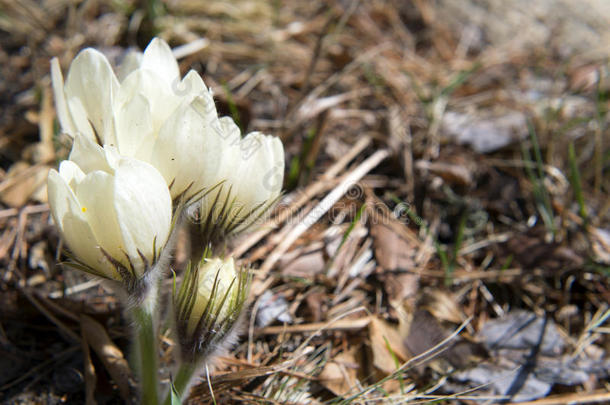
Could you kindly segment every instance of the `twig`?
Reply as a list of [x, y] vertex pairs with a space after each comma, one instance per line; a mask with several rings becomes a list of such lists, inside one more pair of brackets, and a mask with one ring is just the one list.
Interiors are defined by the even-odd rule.
[[324, 327], [329, 323], [325, 322], [295, 325], [275, 326], [267, 327], [254, 331], [255, 335], [273, 335], [283, 333], [304, 333], [315, 332], [323, 328], [327, 331], [356, 331], [365, 328], [370, 322], [370, 317], [358, 319], [347, 319], [338, 321], [330, 326]]

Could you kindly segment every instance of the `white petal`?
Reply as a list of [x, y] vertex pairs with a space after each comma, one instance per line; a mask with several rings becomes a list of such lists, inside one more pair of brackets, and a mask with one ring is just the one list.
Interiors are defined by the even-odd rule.
[[[236, 184], [237, 200], [243, 208], [239, 215], [243, 218], [254, 209], [259, 209], [266, 204], [270, 203], [279, 196], [282, 184], [284, 167], [283, 148], [278, 138], [264, 135], [260, 133], [251, 133], [242, 140], [240, 149], [241, 155], [241, 163], [238, 170], [238, 177], [235, 182]], [[256, 219], [256, 214], [245, 221], [244, 226], [249, 225], [250, 221]]]
[[167, 82], [154, 71], [138, 69], [129, 75], [121, 85], [117, 99], [115, 101], [115, 109], [121, 109], [127, 103], [131, 103], [134, 98], [139, 95], [145, 98], [149, 103], [152, 119], [152, 123], [153, 131], [156, 133], [165, 121], [179, 105], [181, 101], [180, 97], [173, 91], [169, 82]]
[[113, 202], [115, 197], [114, 192], [114, 176], [106, 172], [100, 171], [95, 171], [88, 174], [82, 182], [76, 186], [74, 190], [77, 198], [85, 212], [84, 213], [85, 217], [91, 228], [96, 239], [101, 247], [111, 256], [124, 264], [127, 264], [126, 252], [126, 248], [122, 238], [119, 224]]
[[103, 254], [88, 223], [82, 218], [71, 212], [64, 217], [63, 224], [64, 238], [68, 246], [77, 259], [83, 262], [98, 272], [111, 279], [120, 280], [119, 276], [114, 267]]
[[70, 155], [70, 160], [76, 163], [83, 172], [88, 173], [98, 170], [105, 171], [109, 173], [113, 172], [113, 168], [108, 163], [104, 149], [88, 138], [82, 136], [78, 136], [74, 139], [74, 143]]
[[142, 53], [138, 51], [131, 50], [127, 52], [117, 70], [117, 75], [120, 82], [121, 82], [131, 73], [140, 67], [143, 55]]
[[62, 232], [64, 239], [74, 255], [80, 260], [97, 270], [106, 273], [108, 277], [113, 277], [112, 271], [104, 267], [101, 263], [102, 256], [96, 240], [79, 203], [75, 195], [63, 178], [54, 170], [50, 170], [48, 180], [48, 191], [49, 203], [52, 215], [57, 225]]
[[[240, 148], [241, 132], [230, 117], [223, 117], [213, 122], [211, 128], [212, 138], [219, 142], [218, 150], [222, 150], [222, 157], [218, 163], [219, 166], [214, 176], [210, 177], [209, 187], [219, 185], [216, 189], [206, 195], [201, 204], [201, 211], [202, 217], [206, 218], [211, 211], [215, 217], [223, 210], [222, 206], [230, 193], [230, 199], [237, 197], [241, 181], [247, 181], [242, 178], [243, 174], [240, 170], [242, 162]], [[240, 209], [243, 205], [239, 199], [235, 199], [232, 205], [232, 209], [229, 218], [232, 219], [236, 213], [244, 210], [244, 208]], [[223, 202], [218, 204], [214, 205], [215, 201]], [[245, 174], [248, 178], [250, 174]]]
[[153, 141], [153, 129], [150, 105], [146, 98], [139, 94], [136, 94], [131, 101], [124, 104], [116, 110], [116, 122], [118, 150], [125, 156], [133, 156], [143, 160], [149, 160], [152, 149]]
[[[278, 192], [281, 186], [277, 180], [272, 183], [265, 181], [268, 177], [273, 175], [280, 165], [283, 173], [283, 153], [281, 142], [276, 138], [266, 136], [259, 133], [250, 133], [242, 141], [240, 147], [241, 157], [242, 161], [241, 170], [246, 172], [251, 173], [250, 182], [242, 184], [240, 188], [245, 193], [253, 196], [253, 200], [257, 203], [265, 200], [274, 193]], [[278, 157], [278, 148], [281, 155]]]
[[64, 178], [55, 170], [53, 169], [49, 171], [47, 190], [49, 203], [51, 212], [57, 226], [63, 231], [62, 225], [64, 216], [71, 211], [80, 212], [81, 208], [75, 195]]
[[51, 70], [52, 84], [57, 114], [59, 122], [63, 131], [74, 137], [76, 134], [76, 130], [69, 111], [64, 91], [64, 83], [60, 65], [58, 60], [56, 57], [51, 59]]
[[179, 81], [179, 67], [168, 44], [164, 40], [154, 37], [145, 50], [142, 60], [141, 67], [143, 69], [149, 69], [154, 71], [170, 84], [173, 83], [177, 84]]
[[119, 152], [117, 148], [113, 146], [106, 145], [103, 149], [105, 159], [108, 165], [111, 169], [111, 173], [114, 174], [119, 165], [120, 162], [123, 157]]
[[161, 172], [168, 184], [172, 184], [172, 197], [176, 197], [189, 187], [189, 192], [197, 192], [214, 185], [218, 169], [224, 158], [224, 146], [223, 139], [215, 133], [211, 127], [205, 124], [205, 119], [198, 110], [188, 105], [183, 104], [168, 119], [160, 130], [154, 149], [152, 162]]
[[163, 178], [157, 170], [149, 164], [133, 159], [124, 158], [120, 162], [114, 180], [114, 205], [126, 250], [132, 258], [132, 262], [141, 262], [138, 251], [143, 254], [152, 264], [154, 244], [158, 250], [165, 245], [171, 228], [172, 202], [169, 191]]
[[280, 195], [283, 183], [285, 164], [284, 149], [282, 143], [278, 137], [266, 136], [266, 143], [265, 147], [266, 151], [266, 155], [271, 162], [269, 170], [263, 178], [262, 186], [270, 191], [272, 198], [275, 198]]
[[[106, 57], [95, 49], [87, 48], [80, 52], [72, 63], [66, 79], [65, 92], [70, 107], [70, 98], [76, 98], [80, 99], [88, 120], [92, 123], [103, 143], [114, 143], [114, 125], [112, 113], [113, 100], [119, 88], [119, 84]], [[72, 116], [75, 121], [83, 119], [75, 116], [76, 112], [72, 110]], [[82, 110], [77, 112], [81, 114]]]
[[97, 142], [96, 134], [93, 128], [90, 123], [87, 111], [86, 110], [81, 99], [77, 97], [71, 97], [67, 99], [67, 103], [73, 122], [76, 133], [75, 136], [84, 136], [92, 140]]
[[212, 91], [207, 88], [200, 75], [195, 70], [190, 70], [182, 80], [178, 86], [174, 86], [173, 88], [180, 97], [186, 97], [190, 101], [198, 96], [204, 97], [212, 101], [212, 109], [215, 114], [215, 107], [213, 103], [213, 96]]
[[59, 172], [61, 176], [68, 185], [72, 188], [83, 180], [85, 176], [85, 174], [80, 168], [77, 164], [72, 161], [67, 160], [61, 162], [59, 168]]
[[241, 141], [241, 131], [234, 121], [231, 117], [226, 116], [219, 119], [221, 130], [224, 138], [228, 144], [234, 145], [238, 145]]

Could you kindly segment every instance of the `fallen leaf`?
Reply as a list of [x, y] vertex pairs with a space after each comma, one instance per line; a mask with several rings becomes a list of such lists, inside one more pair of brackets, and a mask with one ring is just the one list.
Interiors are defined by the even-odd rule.
[[46, 181], [50, 167], [45, 165], [36, 165], [32, 166], [24, 161], [20, 161], [13, 164], [9, 170], [6, 177], [0, 186], [0, 199], [4, 203], [12, 207], [21, 207], [29, 200], [35, 200], [41, 202], [46, 202]]
[[[466, 381], [475, 386], [491, 386], [495, 392], [501, 395], [509, 393], [518, 372], [518, 368], [513, 370], [489, 364], [482, 364], [475, 368], [454, 374], [458, 381]], [[512, 394], [511, 401], [518, 402], [532, 400], [546, 396], [550, 390], [551, 384], [541, 381], [531, 374], [522, 383], [522, 385], [518, 391]]]
[[382, 320], [376, 317], [371, 317], [371, 321], [369, 324], [369, 334], [373, 356], [373, 364], [380, 370], [388, 374], [392, 373], [405, 361], [410, 358], [404, 345], [397, 326], [393, 326]]
[[478, 336], [481, 340], [490, 350], [509, 349], [530, 349], [538, 344], [540, 353], [548, 355], [557, 355], [561, 354], [566, 344], [557, 326], [552, 320], [539, 317], [533, 313], [525, 311], [513, 311], [508, 314], [500, 318], [491, 320], [485, 323]]
[[564, 271], [571, 269], [580, 268], [584, 263], [583, 258], [577, 253], [567, 246], [562, 246], [554, 242], [546, 242], [544, 238], [546, 231], [541, 227], [532, 228], [526, 233], [517, 234], [510, 238], [507, 242], [500, 245], [506, 255], [512, 255], [516, 264], [526, 269], [532, 269], [536, 267], [559, 271]]
[[476, 152], [483, 153], [490, 153], [516, 142], [524, 139], [529, 135], [525, 114], [515, 111], [508, 111], [503, 114], [490, 117], [480, 117], [469, 114], [465, 114], [456, 112], [448, 112], [444, 114], [442, 121], [442, 129], [446, 136], [458, 144], [466, 144], [473, 148]]
[[548, 394], [554, 384], [568, 386], [584, 384], [594, 376], [600, 381], [606, 381], [610, 375], [610, 361], [603, 356], [592, 358], [584, 351], [577, 355], [570, 353], [563, 353], [566, 343], [556, 324], [552, 320], [540, 317], [531, 312], [521, 310], [511, 312], [500, 318], [486, 322], [477, 336], [491, 353], [490, 360], [480, 362], [471, 369], [454, 373], [453, 377], [464, 385], [447, 384], [450, 392], [459, 392], [476, 387], [487, 387], [491, 389], [490, 394], [507, 395], [514, 402], [533, 400], [544, 397]]
[[311, 253], [300, 256], [283, 266], [282, 267], [282, 274], [287, 276], [307, 278], [311, 278], [313, 276], [322, 272], [325, 267], [325, 260], [322, 251], [316, 251]]
[[375, 257], [379, 265], [385, 270], [406, 270], [415, 267], [414, 255], [416, 251], [416, 247], [403, 238], [388, 225], [385, 223], [373, 223], [371, 226], [371, 234], [374, 239], [374, 243]]
[[[483, 358], [487, 358], [487, 353], [482, 346], [461, 337], [456, 337], [428, 354], [422, 359], [425, 363], [430, 362], [434, 365], [445, 371], [451, 367], [457, 369], [462, 369], [473, 363], [478, 363]], [[444, 329], [440, 322], [426, 310], [419, 309], [414, 312], [410, 326], [409, 333], [405, 341], [405, 346], [414, 357], [427, 352], [435, 347], [450, 335], [450, 331]]]
[[593, 63], [580, 66], [572, 70], [569, 74], [570, 89], [574, 91], [593, 91], [600, 82], [602, 78], [607, 79], [608, 73], [604, 66], [598, 63]]
[[359, 345], [346, 351], [343, 351], [327, 362], [319, 376], [320, 383], [334, 394], [338, 396], [345, 396], [353, 392], [357, 385], [357, 372], [359, 367], [356, 358], [356, 354], [360, 349]]
[[30, 268], [35, 269], [41, 269], [46, 275], [50, 275], [50, 269], [52, 269], [54, 265], [54, 260], [52, 256], [47, 252], [48, 245], [48, 241], [44, 240], [35, 243], [31, 246], [28, 252], [28, 261]]
[[259, 300], [258, 309], [256, 316], [256, 326], [261, 328], [268, 325], [277, 319], [281, 322], [292, 323], [292, 318], [288, 312], [289, 306], [288, 302], [282, 295], [278, 294], [274, 295], [271, 291], [267, 290], [261, 296]]
[[392, 272], [384, 272], [386, 273], [376, 275], [378, 279], [383, 282], [384, 288], [388, 296], [389, 302], [397, 304], [403, 303], [405, 300], [414, 299], [419, 288], [419, 277], [417, 274]]
[[327, 293], [320, 291], [316, 291], [318, 292], [313, 292], [307, 295], [305, 302], [311, 313], [311, 316], [313, 323], [322, 321], [324, 312], [324, 306], [326, 305], [327, 297]]
[[466, 187], [472, 185], [473, 181], [473, 176], [469, 168], [464, 165], [442, 162], [433, 162], [422, 160], [420, 160], [415, 163], [416, 168], [421, 171], [428, 171], [431, 173], [440, 177], [448, 183]]
[[413, 317], [410, 326], [409, 333], [405, 340], [405, 344], [409, 351], [413, 356], [417, 356], [431, 349], [445, 339], [448, 335], [437, 320], [428, 311], [422, 310], [418, 310], [413, 313]]

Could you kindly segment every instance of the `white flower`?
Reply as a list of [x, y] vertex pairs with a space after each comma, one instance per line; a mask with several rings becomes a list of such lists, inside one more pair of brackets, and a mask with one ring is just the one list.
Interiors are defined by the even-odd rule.
[[249, 286], [249, 278], [246, 270], [236, 268], [233, 258], [224, 259], [214, 258], [208, 258], [208, 250], [197, 268], [187, 268], [178, 296], [174, 297], [174, 306], [176, 313], [176, 324], [183, 355], [189, 361], [194, 361], [200, 356], [205, 356], [232, 343], [234, 339], [234, 332], [248, 296]]
[[222, 164], [216, 178], [218, 186], [205, 196], [202, 200], [196, 216], [204, 232], [213, 239], [242, 231], [257, 223], [279, 197], [283, 181], [284, 167], [284, 153], [282, 144], [279, 138], [265, 135], [258, 132], [254, 132], [241, 139], [239, 129], [230, 117], [224, 117], [220, 119], [223, 137], [230, 142], [223, 154]]
[[177, 62], [167, 44], [162, 39], [154, 38], [141, 56], [135, 53], [128, 54], [119, 69], [119, 80], [103, 54], [91, 48], [83, 49], [72, 62], [64, 84], [58, 60], [54, 58], [50, 64], [58, 118], [63, 131], [74, 138], [82, 136], [95, 141], [101, 145], [111, 145], [117, 148], [120, 154], [148, 162], [159, 170], [170, 188], [173, 199], [185, 193], [190, 195], [213, 186], [207, 181], [214, 177], [220, 162], [222, 149], [225, 141], [214, 128], [219, 126], [217, 114], [211, 92], [193, 69], [181, 80]]
[[59, 172], [51, 169], [48, 179], [48, 198], [52, 215], [74, 257], [82, 268], [102, 277], [125, 282], [133, 282], [142, 276], [156, 261], [170, 234], [172, 217], [172, 201], [164, 179], [156, 169], [145, 162], [119, 155], [113, 147], [101, 147], [85, 137], [76, 137], [70, 159], [60, 164]]

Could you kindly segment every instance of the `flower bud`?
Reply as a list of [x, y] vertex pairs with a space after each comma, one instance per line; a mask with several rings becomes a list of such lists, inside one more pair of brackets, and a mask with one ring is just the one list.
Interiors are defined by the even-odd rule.
[[206, 252], [203, 259], [196, 268], [189, 267], [186, 272], [178, 296], [174, 295], [174, 303], [177, 331], [182, 353], [183, 360], [194, 363], [233, 343], [235, 333], [249, 290], [249, 278], [247, 270], [236, 268], [233, 258], [224, 259], [214, 258], [205, 258], [210, 252]]
[[169, 47], [162, 39], [154, 38], [141, 56], [130, 52], [118, 69], [121, 79], [117, 78], [106, 57], [101, 53], [91, 48], [83, 49], [72, 62], [64, 84], [58, 60], [54, 58], [51, 63], [52, 79], [58, 117], [62, 130], [73, 138], [83, 136], [102, 145], [112, 145], [123, 155], [136, 158], [151, 164], [160, 171], [170, 189], [172, 198], [189, 198], [211, 187], [209, 180], [214, 179], [222, 153], [221, 146], [224, 142], [212, 128], [219, 122], [211, 91], [207, 88], [199, 75], [193, 69], [181, 80], [178, 64]]
[[147, 163], [119, 155], [115, 149], [109, 146], [103, 148], [84, 137], [76, 137], [69, 160], [60, 163], [59, 172], [51, 169], [48, 179], [48, 199], [52, 215], [76, 262], [76, 267], [101, 277], [125, 283], [129, 290], [156, 262], [169, 236], [172, 225], [172, 201], [164, 179], [156, 169]]
[[230, 235], [244, 231], [259, 222], [280, 196], [284, 172], [284, 153], [282, 144], [279, 138], [265, 135], [254, 131], [241, 140], [239, 129], [230, 117], [224, 117], [219, 120], [224, 139], [228, 140], [217, 179], [218, 186], [204, 195], [198, 208], [192, 215], [192, 221], [199, 223], [206, 240], [213, 243]]

